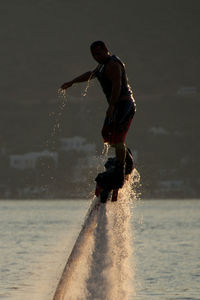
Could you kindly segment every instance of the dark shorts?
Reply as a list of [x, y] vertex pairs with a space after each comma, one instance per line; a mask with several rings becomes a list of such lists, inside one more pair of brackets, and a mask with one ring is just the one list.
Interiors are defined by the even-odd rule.
[[124, 143], [125, 141], [126, 136], [132, 121], [134, 115], [136, 110], [136, 106], [134, 101], [130, 99], [131, 100], [127, 100], [121, 101], [116, 103], [112, 121], [111, 119], [106, 116], [102, 130], [102, 134], [104, 143], [115, 144], [120, 143]]

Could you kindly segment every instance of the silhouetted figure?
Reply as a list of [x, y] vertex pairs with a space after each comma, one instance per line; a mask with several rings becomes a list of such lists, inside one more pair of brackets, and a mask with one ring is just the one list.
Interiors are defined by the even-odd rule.
[[96, 78], [98, 79], [104, 92], [108, 102], [108, 107], [102, 130], [103, 141], [115, 148], [116, 158], [115, 165], [110, 172], [110, 176], [118, 177], [118, 181], [117, 185], [119, 188], [123, 186], [125, 170], [125, 163], [127, 152], [125, 141], [126, 136], [136, 110], [136, 105], [130, 85], [129, 85], [124, 63], [115, 55], [111, 55], [103, 41], [96, 41], [91, 44], [90, 48], [93, 58], [99, 63], [95, 70], [87, 72], [69, 82], [64, 83], [61, 87], [62, 89], [66, 89], [70, 87], [75, 83], [84, 82]]

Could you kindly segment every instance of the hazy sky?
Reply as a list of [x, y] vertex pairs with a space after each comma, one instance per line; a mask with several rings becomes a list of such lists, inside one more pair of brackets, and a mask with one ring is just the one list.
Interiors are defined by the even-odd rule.
[[[0, 72], [1, 79], [0, 83], [1, 99], [9, 100], [28, 99], [39, 97], [54, 97], [54, 91], [62, 82], [89, 69], [94, 68], [96, 64], [89, 53], [89, 46], [92, 41], [102, 39], [107, 43], [112, 52], [116, 53], [126, 62], [129, 76], [132, 81], [142, 81], [142, 75], [151, 76], [151, 70], [147, 68], [150, 59], [155, 69], [160, 63], [157, 59], [157, 52], [163, 51], [163, 61], [167, 60], [168, 53], [174, 53], [175, 60], [179, 55], [179, 51], [188, 45], [185, 30], [193, 32], [197, 30], [200, 1], [164, 1], [145, 1], [133, 0], [117, 1], [111, 0], [105, 1], [87, 0], [83, 1], [69, 0], [17, 0], [1, 0], [0, 21], [0, 37], [1, 41], [0, 54], [0, 61], [1, 65]], [[180, 49], [176, 47], [170, 37], [175, 34], [175, 41], [180, 39]], [[195, 52], [197, 37], [191, 41]], [[153, 53], [153, 57], [148, 57], [148, 53]]]

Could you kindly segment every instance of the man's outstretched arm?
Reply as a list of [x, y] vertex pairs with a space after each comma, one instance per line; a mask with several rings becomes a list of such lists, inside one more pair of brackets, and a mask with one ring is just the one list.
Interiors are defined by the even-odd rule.
[[93, 78], [95, 78], [95, 74], [94, 71], [89, 71], [79, 76], [68, 82], [64, 83], [61, 87], [61, 89], [66, 89], [70, 87], [75, 83], [79, 83], [87, 81]]

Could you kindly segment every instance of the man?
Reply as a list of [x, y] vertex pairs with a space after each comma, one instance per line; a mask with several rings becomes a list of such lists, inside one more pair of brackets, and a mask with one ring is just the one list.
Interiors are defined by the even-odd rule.
[[70, 87], [75, 83], [83, 82], [95, 78], [99, 80], [108, 102], [108, 107], [102, 131], [103, 141], [115, 148], [116, 158], [116, 163], [113, 172], [120, 178], [119, 187], [122, 187], [124, 180], [124, 171], [126, 155], [127, 151], [126, 150], [125, 139], [133, 117], [136, 110], [135, 100], [134, 100], [132, 91], [128, 83], [128, 79], [125, 70], [125, 66], [117, 56], [111, 55], [103, 41], [96, 41], [91, 44], [90, 48], [93, 58], [99, 63], [95, 70], [87, 72], [69, 82], [64, 83], [61, 87], [62, 89], [66, 89]]

